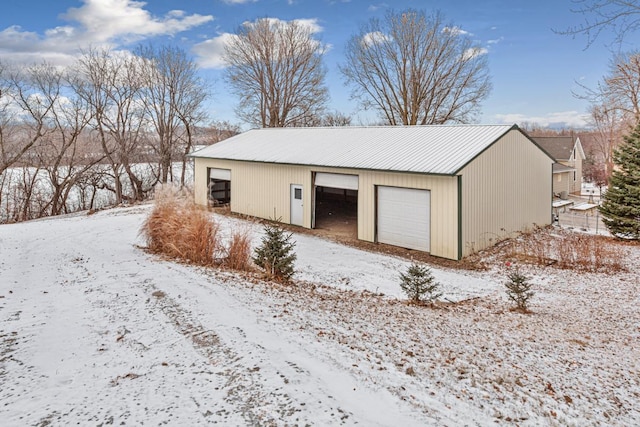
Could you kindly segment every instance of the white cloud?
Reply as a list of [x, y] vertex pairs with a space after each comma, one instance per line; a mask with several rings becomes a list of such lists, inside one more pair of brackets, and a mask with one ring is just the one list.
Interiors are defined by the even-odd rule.
[[78, 22], [84, 30], [84, 36], [89, 37], [95, 42], [104, 42], [121, 37], [128, 37], [141, 38], [145, 36], [172, 35], [206, 23], [214, 19], [211, 15], [186, 15], [181, 11], [172, 10], [163, 18], [154, 17], [146, 10], [142, 8], [146, 3], [132, 0], [84, 0], [84, 5], [78, 8], [71, 8], [62, 17], [68, 20]]
[[496, 114], [495, 117], [499, 123], [503, 123], [510, 124], [517, 123], [521, 124], [526, 123], [536, 124], [543, 127], [562, 127], [583, 128], [588, 126], [589, 115], [575, 111], [552, 112], [542, 116], [529, 116], [522, 114], [515, 113], [509, 114]]
[[385, 3], [382, 3], [378, 4], [373, 4], [368, 7], [368, 11], [371, 12], [375, 12], [379, 10], [380, 9], [389, 7], [387, 6], [389, 5]]
[[502, 37], [500, 37], [496, 39], [489, 40], [488, 39], [487, 44], [491, 45], [493, 44], [497, 44], [504, 40], [504, 37], [500, 36]]
[[238, 37], [234, 34], [228, 33], [224, 33], [219, 36], [200, 43], [194, 46], [192, 50], [198, 57], [198, 62], [201, 67], [219, 69], [226, 67], [226, 64], [223, 59], [223, 56], [226, 43], [231, 39]]
[[[318, 33], [323, 31], [323, 27], [318, 24], [318, 20], [316, 18], [312, 19], [297, 19], [292, 22], [295, 22], [303, 27], [307, 27], [311, 32], [312, 33]], [[281, 22], [285, 22], [287, 21], [283, 21]]]
[[[223, 59], [225, 45], [237, 35], [229, 33], [223, 33], [218, 36], [204, 41], [195, 45], [192, 50], [198, 57], [198, 62], [201, 67], [206, 68], [214, 68], [216, 69], [225, 68], [227, 65]], [[275, 18], [260, 18], [267, 19], [271, 25], [282, 24], [286, 24], [294, 22], [303, 27], [308, 28], [311, 33], [317, 33], [324, 30], [318, 23], [317, 19], [299, 19], [291, 21], [285, 21]], [[243, 22], [244, 26], [253, 26], [259, 20]], [[326, 52], [326, 46], [323, 50]]]
[[315, 33], [322, 32], [323, 28], [318, 24], [318, 20], [314, 18], [312, 19], [296, 19], [291, 21], [287, 21], [281, 20], [277, 18], [261, 18], [254, 21], [245, 21], [242, 25], [250, 27], [254, 25], [259, 21], [267, 20], [272, 26], [282, 24], [286, 25], [291, 22], [294, 22], [302, 27], [307, 27], [312, 34]]
[[224, 3], [232, 5], [237, 4], [243, 4], [253, 2], [257, 2], [257, 0], [223, 0]]
[[484, 48], [476, 47], [475, 47], [467, 49], [462, 55], [465, 61], [476, 57], [484, 55], [488, 53], [488, 49]]
[[443, 27], [442, 32], [446, 33], [450, 33], [454, 35], [467, 35], [471, 34], [469, 32], [464, 30], [457, 26], [452, 26], [454, 27]]
[[362, 39], [362, 44], [366, 47], [367, 47], [389, 40], [389, 37], [381, 32], [377, 31], [375, 32], [371, 32], [364, 35]]
[[18, 26], [9, 27], [0, 32], [0, 56], [16, 62], [39, 62], [46, 60], [55, 64], [65, 64], [72, 61], [78, 49], [92, 45], [114, 47], [121, 43], [135, 41], [150, 37], [162, 35], [173, 35], [213, 20], [213, 16], [196, 14], [188, 15], [183, 11], [177, 10], [170, 11], [163, 17], [155, 17], [144, 9], [145, 2], [131, 0], [83, 0], [82, 6], [68, 9], [61, 17], [69, 21], [69, 25], [48, 29], [42, 35], [24, 30]]

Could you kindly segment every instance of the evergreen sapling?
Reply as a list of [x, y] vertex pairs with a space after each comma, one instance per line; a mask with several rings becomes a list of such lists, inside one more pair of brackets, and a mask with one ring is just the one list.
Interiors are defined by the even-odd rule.
[[[532, 290], [532, 285], [529, 281], [529, 278], [520, 272], [517, 266], [515, 269], [509, 272], [507, 276], [508, 280], [505, 284], [507, 296], [511, 300], [516, 303], [516, 309], [517, 309], [523, 312], [528, 312], [528, 301], [533, 297], [534, 293]], [[511, 264], [507, 262], [507, 267], [511, 267]]]
[[264, 230], [265, 234], [262, 238], [260, 246], [255, 249], [253, 260], [255, 264], [262, 268], [268, 277], [275, 280], [283, 282], [288, 282], [294, 274], [294, 263], [297, 257], [293, 250], [296, 243], [291, 241], [292, 233], [286, 233], [280, 226], [276, 225], [264, 224]]
[[443, 295], [439, 292], [440, 284], [436, 282], [429, 268], [425, 266], [416, 263], [412, 263], [405, 273], [400, 273], [400, 277], [401, 281], [400, 286], [407, 296], [414, 302], [428, 302], [432, 303]]

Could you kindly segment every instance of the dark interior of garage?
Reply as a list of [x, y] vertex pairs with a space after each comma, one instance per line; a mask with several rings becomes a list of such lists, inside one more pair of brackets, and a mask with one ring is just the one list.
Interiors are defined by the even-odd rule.
[[231, 196], [230, 190], [231, 182], [227, 180], [213, 179], [212, 177], [209, 184], [209, 198], [214, 206], [221, 206], [229, 204]]
[[358, 191], [317, 186], [315, 197], [315, 228], [328, 231], [336, 235], [357, 238], [357, 205]]

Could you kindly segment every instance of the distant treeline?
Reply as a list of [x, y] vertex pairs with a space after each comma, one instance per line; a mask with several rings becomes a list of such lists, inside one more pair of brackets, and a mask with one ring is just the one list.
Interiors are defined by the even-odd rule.
[[224, 123], [204, 124], [209, 120], [203, 106], [209, 92], [206, 84], [197, 74], [197, 66], [180, 48], [141, 46], [131, 54], [96, 49], [83, 52], [74, 64], [65, 68], [44, 64], [22, 67], [0, 62], [0, 222], [12, 222], [65, 213], [81, 209], [92, 209], [110, 204], [145, 200], [157, 183], [176, 182], [184, 186], [190, 171], [186, 155], [195, 145], [210, 144], [238, 133], [238, 127]]

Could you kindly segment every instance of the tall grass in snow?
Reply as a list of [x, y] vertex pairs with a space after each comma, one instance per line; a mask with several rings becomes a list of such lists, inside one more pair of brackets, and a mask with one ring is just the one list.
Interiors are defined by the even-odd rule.
[[225, 249], [225, 254], [224, 265], [230, 269], [244, 271], [250, 271], [253, 266], [252, 258], [251, 235], [249, 228], [233, 230], [229, 241]]
[[205, 266], [214, 264], [215, 256], [219, 246], [218, 239], [218, 227], [211, 216], [203, 209], [193, 203], [193, 196], [187, 192], [171, 186], [165, 186], [156, 188], [155, 197], [155, 203], [151, 213], [142, 226], [141, 233], [146, 239], [149, 250], [196, 264]]

